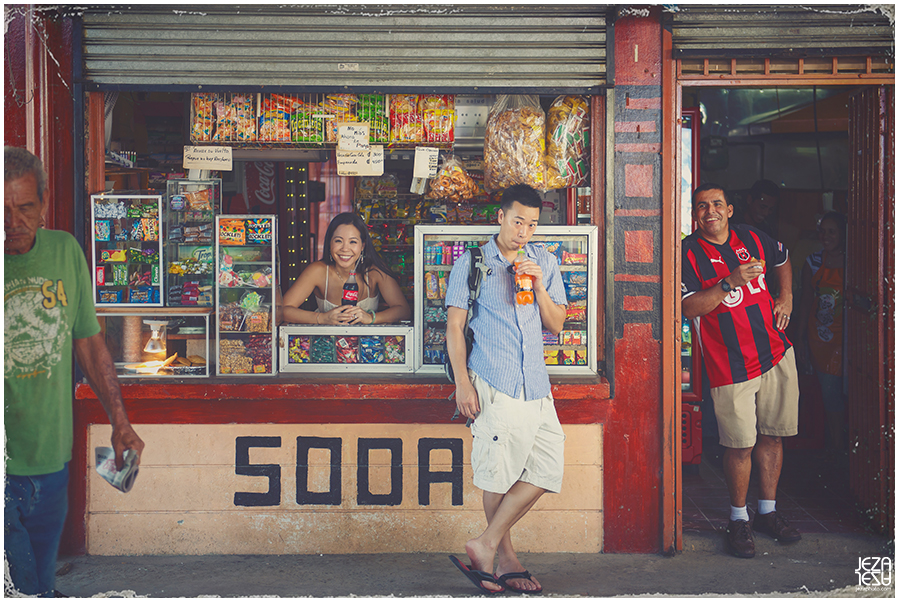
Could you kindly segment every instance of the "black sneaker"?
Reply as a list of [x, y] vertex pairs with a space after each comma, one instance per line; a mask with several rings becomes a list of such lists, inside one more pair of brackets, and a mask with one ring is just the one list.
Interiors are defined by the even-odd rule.
[[726, 530], [726, 542], [728, 550], [735, 556], [741, 558], [751, 558], [755, 556], [755, 546], [752, 532], [749, 521], [741, 520], [730, 520]]
[[776, 511], [764, 515], [757, 513], [754, 517], [752, 526], [754, 531], [765, 533], [781, 543], [791, 543], [801, 540], [801, 535], [797, 528], [790, 525], [783, 515]]

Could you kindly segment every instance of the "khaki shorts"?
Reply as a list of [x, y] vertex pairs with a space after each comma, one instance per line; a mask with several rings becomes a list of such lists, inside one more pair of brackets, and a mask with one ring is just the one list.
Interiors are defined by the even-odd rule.
[[472, 424], [473, 444], [471, 459], [475, 486], [486, 491], [504, 494], [518, 481], [527, 482], [550, 492], [558, 493], [561, 487], [564, 467], [564, 435], [556, 413], [552, 394], [538, 400], [524, 401], [524, 391], [517, 400], [500, 392], [470, 370], [469, 375], [478, 396], [481, 411]]
[[756, 444], [757, 433], [775, 437], [795, 436], [798, 432], [799, 389], [794, 350], [790, 348], [779, 363], [761, 376], [742, 383], [712, 388], [711, 392], [720, 436], [720, 444], [728, 448], [751, 448]]

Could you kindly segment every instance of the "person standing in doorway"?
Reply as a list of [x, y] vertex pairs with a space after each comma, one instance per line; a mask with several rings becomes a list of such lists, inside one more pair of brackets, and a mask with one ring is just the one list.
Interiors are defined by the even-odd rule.
[[[545, 492], [560, 492], [563, 474], [565, 437], [558, 419], [543, 354], [542, 327], [557, 335], [564, 326], [567, 300], [557, 260], [541, 247], [529, 243], [538, 224], [542, 203], [540, 195], [528, 185], [517, 185], [504, 190], [498, 215], [499, 232], [481, 248], [487, 269], [477, 301], [478, 311], [470, 324], [475, 336], [471, 355], [466, 355], [465, 329], [469, 296], [468, 284], [469, 252], [464, 253], [455, 263], [450, 275], [447, 293], [447, 347], [455, 378], [457, 409], [470, 421], [473, 436], [472, 463], [475, 486], [483, 490], [483, 504], [488, 526], [481, 535], [465, 543], [471, 566], [451, 556], [455, 565], [486, 595], [509, 591], [535, 594], [542, 591], [541, 583], [520, 564], [513, 547], [509, 530], [524, 516]], [[519, 304], [516, 300], [515, 274], [532, 276], [534, 303]], [[524, 248], [525, 259], [517, 262], [517, 253]]]
[[781, 191], [777, 184], [769, 180], [761, 179], [754, 183], [747, 195], [745, 204], [739, 214], [734, 216], [733, 223], [752, 226], [764, 232], [774, 239], [778, 238], [777, 220]]
[[[794, 351], [784, 331], [790, 323], [792, 304], [792, 270], [786, 247], [756, 228], [728, 223], [734, 211], [723, 187], [710, 183], [699, 186], [692, 197], [692, 215], [699, 229], [682, 241], [682, 313], [695, 324], [709, 381], [721, 443], [725, 450], [723, 465], [732, 508], [726, 532], [726, 544], [734, 556], [748, 558], [756, 555], [752, 531], [763, 532], [783, 543], [798, 541], [802, 536], [775, 507], [777, 488], [783, 461], [782, 438], [797, 434], [799, 391]], [[759, 470], [760, 486], [758, 509], [751, 525], [747, 502], [751, 469], [754, 462]], [[766, 286], [766, 273], [771, 271], [779, 286], [779, 297], [773, 300]]]
[[4, 413], [6, 444], [5, 480], [4, 549], [10, 578], [16, 590], [27, 595], [54, 597], [57, 554], [67, 509], [68, 464], [71, 459], [73, 440], [72, 353], [107, 413], [113, 428], [111, 438], [118, 470], [124, 466], [123, 452], [130, 448], [140, 456], [145, 446], [127, 419], [115, 370], [95, 313], [90, 275], [83, 251], [69, 232], [42, 229], [47, 208], [47, 177], [39, 159], [26, 150], [6, 146], [4, 156], [5, 187], [4, 202], [5, 259], [4, 346]]
[[818, 226], [819, 239], [822, 244], [822, 250], [811, 254], [804, 265], [801, 274], [801, 298], [798, 313], [801, 331], [797, 354], [799, 365], [806, 368], [811, 362], [819, 381], [825, 413], [829, 453], [833, 456], [838, 456], [847, 449], [844, 431], [844, 415], [846, 408], [843, 383], [844, 336], [843, 321], [846, 216], [834, 211], [825, 214], [821, 219]]

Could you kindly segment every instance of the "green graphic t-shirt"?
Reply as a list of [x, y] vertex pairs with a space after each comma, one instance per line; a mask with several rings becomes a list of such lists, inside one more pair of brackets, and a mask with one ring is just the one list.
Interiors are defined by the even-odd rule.
[[6, 443], [6, 472], [13, 475], [39, 475], [60, 471], [71, 458], [73, 433], [72, 416], [72, 339], [90, 337], [100, 332], [93, 302], [92, 283], [83, 251], [71, 234], [61, 231], [38, 229], [34, 247], [24, 255], [5, 255], [4, 338], [5, 380], [4, 385], [4, 412]]

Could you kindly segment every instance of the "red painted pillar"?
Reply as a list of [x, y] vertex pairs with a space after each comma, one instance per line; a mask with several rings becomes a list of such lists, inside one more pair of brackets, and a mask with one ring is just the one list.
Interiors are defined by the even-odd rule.
[[661, 183], [662, 117], [661, 28], [660, 7], [632, 8], [622, 8], [615, 23], [615, 79], [614, 138], [615, 208], [613, 226], [615, 257], [615, 398], [611, 405], [604, 438], [604, 552], [658, 552], [662, 551], [663, 433], [662, 356], [661, 352], [662, 294], [661, 230], [662, 226]]
[[6, 32], [4, 38], [4, 45], [6, 69], [4, 107], [4, 146], [26, 147], [26, 123], [25, 110], [28, 93], [26, 89], [26, 29], [30, 19], [25, 5], [11, 5], [4, 8], [6, 23]]
[[6, 56], [5, 102], [4, 107], [5, 145], [27, 148], [41, 158], [49, 177], [48, 188], [50, 207], [48, 212], [47, 227], [72, 232], [75, 227], [73, 185], [75, 181], [73, 156], [74, 134], [74, 97], [72, 61], [73, 37], [72, 20], [54, 9], [30, 5], [7, 5], [5, 11], [8, 21], [4, 43]]

